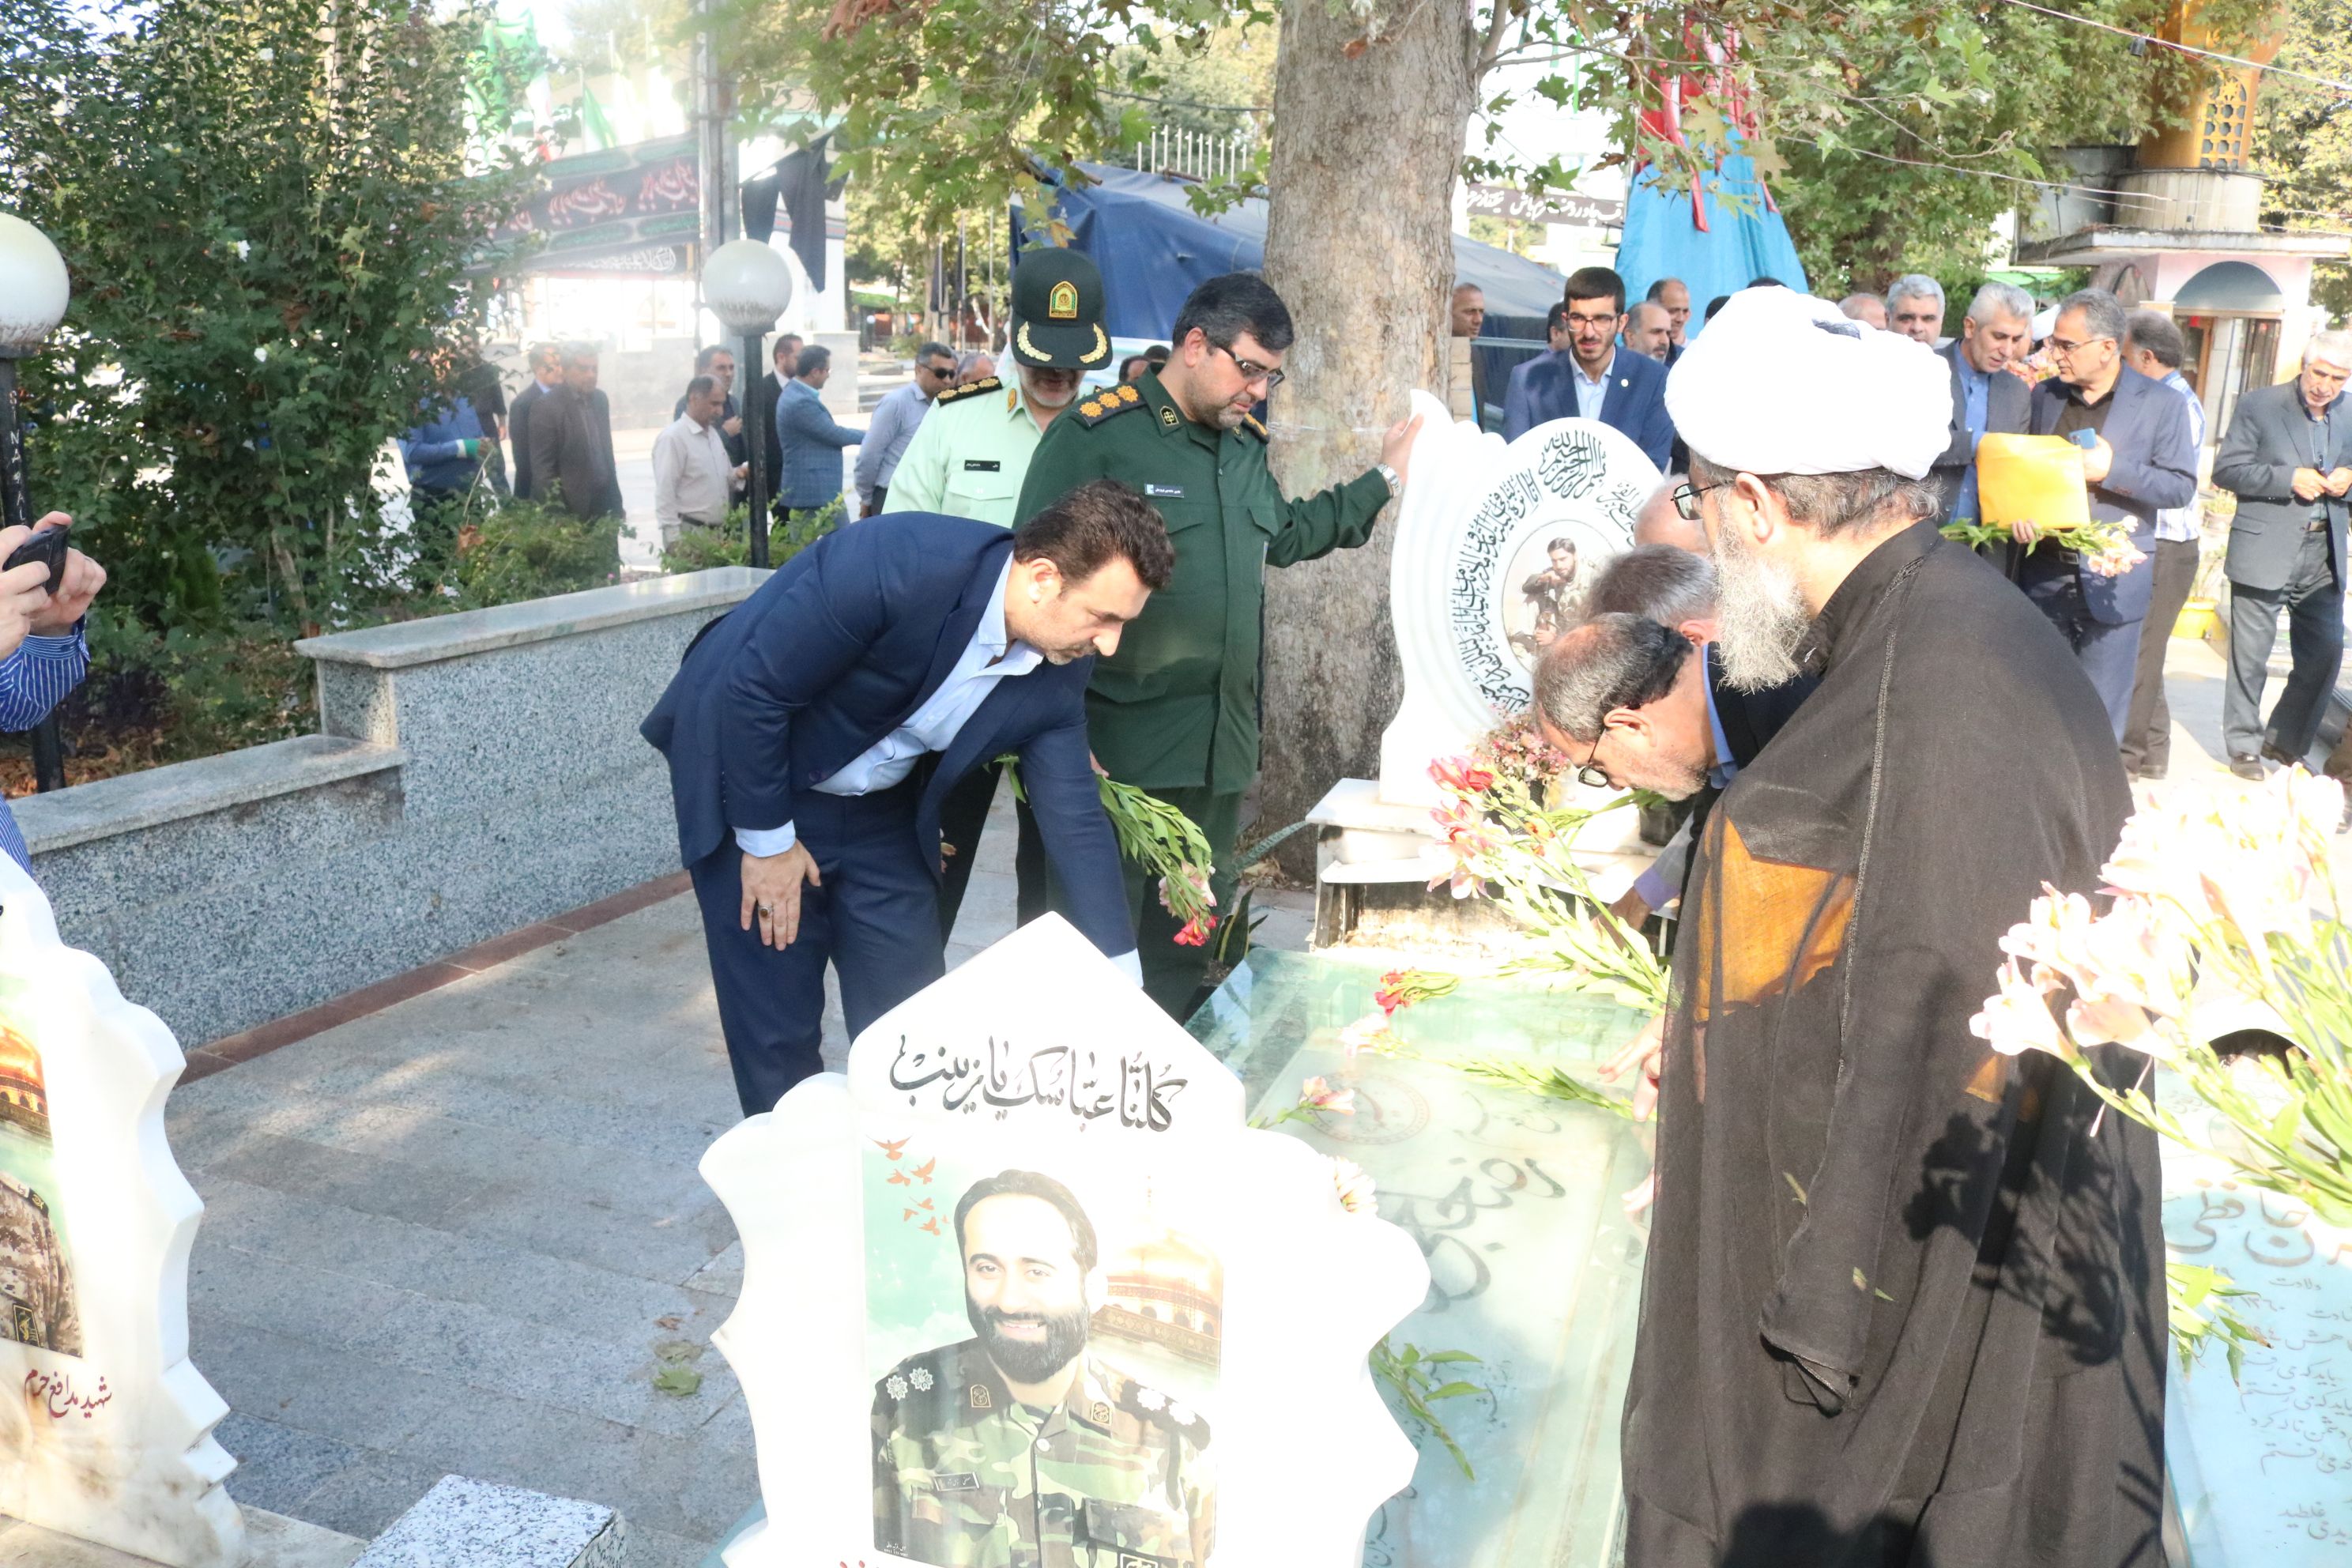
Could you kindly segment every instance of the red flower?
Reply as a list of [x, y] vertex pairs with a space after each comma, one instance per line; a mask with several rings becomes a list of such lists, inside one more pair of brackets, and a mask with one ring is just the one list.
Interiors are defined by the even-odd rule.
[[1203, 915], [1190, 921], [1175, 934], [1172, 940], [1178, 944], [1194, 947], [1204, 946], [1210, 935], [1216, 929], [1217, 918], [1213, 915]]
[[1472, 795], [1482, 793], [1492, 787], [1495, 782], [1495, 775], [1491, 770], [1479, 765], [1469, 758], [1458, 756], [1433, 760], [1429, 768], [1430, 776], [1443, 786], [1458, 794]]

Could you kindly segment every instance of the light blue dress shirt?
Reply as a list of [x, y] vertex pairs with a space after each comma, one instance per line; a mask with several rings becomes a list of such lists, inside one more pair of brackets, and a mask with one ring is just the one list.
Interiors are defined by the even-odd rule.
[[885, 395], [873, 411], [855, 468], [855, 483], [861, 499], [869, 501], [876, 488], [887, 489], [902, 455], [930, 408], [931, 399], [925, 395], [919, 384], [912, 382]]
[[[1027, 644], [1012, 641], [1006, 629], [1004, 605], [1012, 561], [1008, 557], [970, 643], [932, 695], [901, 725], [839, 771], [814, 786], [817, 792], [844, 796], [862, 795], [888, 788], [907, 779], [922, 755], [945, 750], [1001, 679], [1024, 675], [1036, 668], [1044, 655]], [[798, 841], [793, 823], [769, 829], [736, 828], [738, 847], [755, 857], [765, 858], [786, 852]]]
[[[1989, 422], [1990, 391], [1991, 374], [1976, 369], [1964, 352], [1956, 355], [1963, 393], [1963, 416], [1972, 441], [1982, 438]], [[1972, 455], [1955, 500], [1952, 517], [1974, 521], [1979, 521], [1978, 479]]]
[[[2158, 541], [2185, 542], [2201, 538], [2201, 504], [2194, 500], [2185, 507], [2158, 510], [2154, 530]], [[2163, 384], [2177, 389], [2189, 404], [2194, 448], [2202, 448], [2207, 432], [2207, 417], [2200, 399], [2178, 368], [2163, 377]]]
[[[1679, 896], [1682, 877], [1691, 849], [1689, 825], [1686, 820], [1652, 865], [1636, 879], [1633, 888], [1653, 910], [1661, 909]], [[1710, 647], [1703, 644], [1699, 648], [1702, 685], [1717, 761], [1707, 773], [1710, 784], [1719, 792], [1727, 787], [1740, 769], [1733, 756], [1714, 698]]]
[[[84, 679], [89, 664], [89, 649], [79, 625], [71, 633], [60, 636], [28, 635], [0, 665], [0, 731], [19, 732], [33, 729]], [[27, 847], [4, 800], [0, 802], [0, 847], [30, 875], [32, 870]]]
[[1610, 361], [1597, 379], [1588, 379], [1571, 350], [1569, 356], [1579, 417], [1595, 421], [1601, 418], [1610, 378], [1613, 371], [1617, 350], [1612, 348]]

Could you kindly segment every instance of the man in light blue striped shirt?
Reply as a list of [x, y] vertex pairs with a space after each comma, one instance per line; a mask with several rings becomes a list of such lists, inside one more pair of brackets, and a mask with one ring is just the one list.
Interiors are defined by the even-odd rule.
[[[89, 656], [81, 624], [89, 605], [106, 580], [103, 569], [80, 552], [68, 550], [58, 591], [53, 597], [47, 590], [48, 566], [37, 562], [0, 574], [0, 729], [14, 733], [32, 729], [84, 679]], [[0, 562], [37, 532], [69, 525], [68, 515], [51, 512], [29, 531], [21, 527], [0, 530]], [[32, 869], [26, 843], [5, 803], [0, 803], [0, 847], [29, 874]]]
[[[2120, 742], [2121, 757], [2129, 774], [2138, 779], [2163, 779], [2168, 772], [2171, 721], [2164, 688], [2164, 660], [2175, 624], [2194, 586], [2199, 573], [2201, 545], [2201, 500], [2193, 500], [2186, 507], [2158, 510], [2154, 528], [2155, 578], [2137, 660], [2134, 689]], [[2123, 352], [2128, 366], [2174, 389], [2187, 401], [2195, 450], [2201, 452], [2207, 437], [2207, 415], [2181, 371], [2186, 342], [2177, 325], [2160, 313], [2140, 310], [2129, 318]]]

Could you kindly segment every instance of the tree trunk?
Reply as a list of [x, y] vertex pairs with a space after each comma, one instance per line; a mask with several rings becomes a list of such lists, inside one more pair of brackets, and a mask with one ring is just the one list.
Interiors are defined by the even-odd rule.
[[[1368, 31], [1365, 19], [1319, 0], [1293, 0], [1285, 10], [1276, 67], [1265, 274], [1287, 304], [1299, 333], [1285, 362], [1289, 375], [1272, 401], [1273, 464], [1287, 493], [1299, 496], [1356, 476], [1379, 457], [1381, 432], [1405, 413], [1408, 390], [1420, 385], [1444, 395], [1448, 363], [1441, 353], [1453, 276], [1451, 200], [1472, 107], [1471, 38], [1461, 8], [1381, 0]], [[1339, 778], [1373, 774], [1381, 734], [1399, 705], [1398, 658], [1390, 618], [1391, 519], [1384, 517], [1370, 544], [1268, 574], [1261, 825], [1268, 831], [1299, 820]], [[1291, 839], [1284, 862], [1295, 875], [1311, 871], [1312, 847], [1303, 837]]]

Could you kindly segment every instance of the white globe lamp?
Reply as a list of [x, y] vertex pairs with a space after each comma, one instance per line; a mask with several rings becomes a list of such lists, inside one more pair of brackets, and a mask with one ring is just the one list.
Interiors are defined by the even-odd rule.
[[35, 226], [16, 216], [0, 213], [0, 358], [18, 358], [36, 351], [63, 318], [68, 304], [69, 289], [67, 268], [54, 245]]
[[764, 242], [746, 238], [730, 241], [715, 248], [704, 263], [701, 277], [702, 300], [729, 331], [740, 337], [750, 480], [748, 490], [751, 565], [768, 566], [767, 429], [773, 414], [765, 405], [761, 342], [793, 301], [793, 287], [791, 267], [781, 255]]

